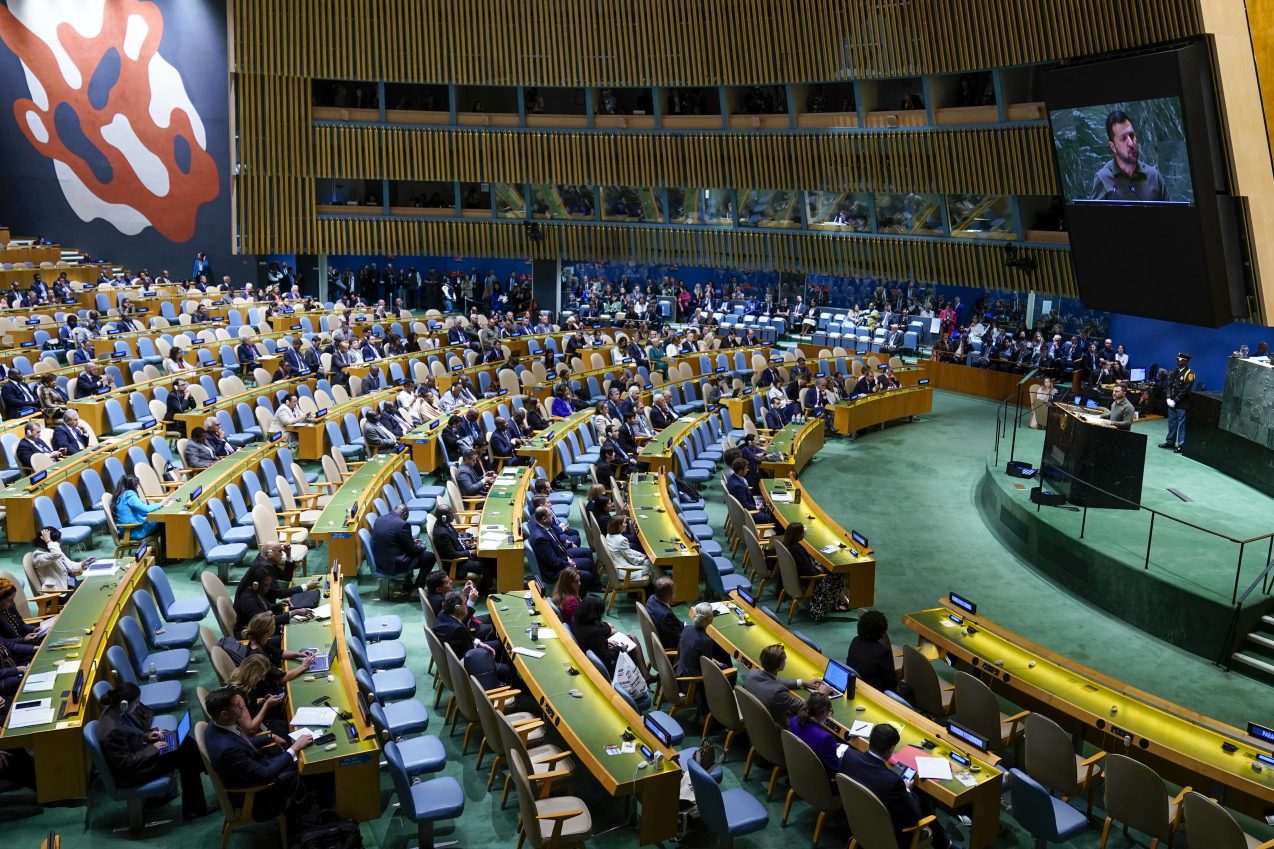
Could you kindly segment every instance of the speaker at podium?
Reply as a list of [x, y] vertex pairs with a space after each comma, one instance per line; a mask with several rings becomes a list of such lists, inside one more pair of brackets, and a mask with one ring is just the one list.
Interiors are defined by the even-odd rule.
[[1043, 481], [1072, 504], [1094, 508], [1138, 509], [1141, 500], [1147, 438], [1144, 433], [1121, 429], [1100, 418], [1101, 410], [1091, 410], [1069, 404], [1055, 403], [1049, 416], [1040, 468]]

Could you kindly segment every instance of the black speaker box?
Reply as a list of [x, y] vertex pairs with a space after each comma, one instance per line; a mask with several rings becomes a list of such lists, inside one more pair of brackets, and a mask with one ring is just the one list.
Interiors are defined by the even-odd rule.
[[1030, 496], [1030, 500], [1034, 503], [1040, 504], [1046, 506], [1058, 506], [1066, 503], [1066, 497], [1059, 493], [1053, 493], [1044, 491], [1039, 487], [1031, 489]]
[[1018, 478], [1026, 478], [1034, 476], [1036, 470], [1028, 463], [1023, 461], [1009, 460], [1006, 466], [1006, 474], [1011, 477]]

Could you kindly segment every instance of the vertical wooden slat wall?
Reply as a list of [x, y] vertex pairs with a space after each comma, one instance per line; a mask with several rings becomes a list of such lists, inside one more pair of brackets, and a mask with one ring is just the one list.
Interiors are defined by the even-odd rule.
[[698, 262], [796, 271], [855, 272], [1067, 293], [1074, 290], [1068, 254], [1060, 250], [1027, 249], [1039, 265], [1032, 279], [1006, 273], [995, 245], [953, 240], [930, 241], [859, 235], [544, 222], [545, 242], [526, 244], [518, 221], [417, 221], [317, 218], [315, 181], [327, 178], [850, 191], [1048, 195], [1057, 191], [1046, 129], [1040, 126], [826, 134], [668, 134], [314, 125], [310, 106], [314, 79], [506, 86], [718, 86], [910, 77], [1029, 64], [1154, 44], [1198, 34], [1202, 26], [1196, 0], [914, 0], [905, 4], [868, 0], [254, 0], [233, 4], [235, 103], [240, 169], [235, 178], [236, 217], [242, 252], [425, 252]]

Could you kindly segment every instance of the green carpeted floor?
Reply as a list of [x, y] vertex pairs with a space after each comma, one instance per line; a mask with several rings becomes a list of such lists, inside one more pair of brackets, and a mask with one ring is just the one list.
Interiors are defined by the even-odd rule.
[[[977, 600], [983, 614], [1037, 642], [1155, 694], [1234, 724], [1265, 717], [1271, 690], [1265, 685], [1221, 670], [1135, 630], [1068, 596], [1006, 551], [984, 525], [975, 508], [974, 492], [992, 443], [994, 405], [983, 401], [938, 391], [932, 415], [851, 441], [832, 440], [801, 477], [821, 504], [841, 523], [867, 534], [878, 555], [876, 606], [890, 616], [894, 643], [915, 641], [901, 623], [903, 613], [931, 605], [948, 590], [956, 587]], [[7, 825], [4, 847], [35, 847], [48, 828], [57, 828], [69, 845], [93, 849], [134, 843], [111, 829], [124, 825], [125, 809], [97, 792], [92, 799], [93, 825], [85, 834], [83, 805], [36, 808], [29, 793], [0, 797], [0, 818]], [[485, 790], [485, 772], [459, 752], [459, 736], [449, 736], [436, 713], [431, 731], [441, 735], [453, 759], [445, 772], [461, 780], [467, 795], [466, 811], [450, 831], [444, 824], [438, 839], [458, 839], [463, 847], [512, 846], [516, 840], [516, 805], [500, 810], [497, 795]], [[607, 798], [587, 775], [577, 773], [571, 790], [589, 802], [598, 829], [620, 828], [593, 840], [594, 846], [635, 846], [633, 833], [622, 828], [630, 812]], [[770, 827], [738, 841], [740, 847], [800, 846], [810, 839], [814, 816], [798, 801], [786, 829], [780, 825], [781, 795], [769, 804]], [[217, 847], [221, 817], [213, 815], [190, 825], [172, 824], [149, 829], [141, 842], [157, 846]], [[409, 666], [418, 674], [419, 698], [433, 702], [418, 606], [370, 602], [371, 609], [389, 609], [405, 618]], [[381, 788], [388, 809], [380, 819], [363, 825], [365, 845], [397, 848], [414, 841], [414, 826], [395, 815], [389, 780], [382, 774]], [[820, 623], [796, 620], [832, 657], [842, 656], [855, 628], [853, 616], [839, 613]], [[277, 846], [277, 836], [268, 825], [233, 837], [234, 848]], [[1007, 813], [996, 847], [1028, 847], [1032, 843]], [[737, 742], [726, 764], [726, 787], [740, 786], [744, 745]], [[178, 593], [197, 594], [200, 585], [188, 580], [190, 564], [177, 564], [168, 569]], [[825, 830], [821, 844], [837, 849], [846, 843], [845, 823], [833, 820]], [[202, 658], [185, 684], [192, 705], [195, 685], [213, 680], [209, 664]], [[613, 618], [621, 628], [637, 632], [631, 605], [620, 601]], [[725, 512], [718, 492], [708, 491], [709, 512], [717, 529]], [[1065, 846], [1096, 847], [1101, 822]], [[695, 847], [714, 846], [714, 837], [693, 829], [683, 843]], [[4, 555], [4, 569], [17, 571], [20, 548]], [[694, 741], [699, 725], [687, 714], [688, 743]], [[743, 786], [763, 796], [757, 772]], [[158, 818], [178, 815], [175, 803], [153, 813]], [[1151, 442], [1159, 442], [1161, 423], [1149, 425]], [[1110, 846], [1128, 845], [1116, 831]], [[310, 557], [323, 560], [321, 548]]]

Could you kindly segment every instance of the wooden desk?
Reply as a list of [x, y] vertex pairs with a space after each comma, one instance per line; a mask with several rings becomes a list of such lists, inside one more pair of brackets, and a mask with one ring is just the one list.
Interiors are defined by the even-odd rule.
[[[981, 616], [969, 615], [943, 597], [940, 607], [904, 615], [904, 623], [919, 634], [921, 647], [947, 654], [959, 668], [972, 671], [993, 689], [1023, 707], [1047, 715], [1075, 734], [1107, 751], [1125, 752], [1124, 735], [1132, 738], [1126, 754], [1151, 765], [1164, 778], [1220, 798], [1222, 804], [1260, 819], [1274, 802], [1274, 768], [1265, 767], [1260, 774], [1251, 770], [1256, 754], [1271, 754], [1268, 742], [1258, 744], [1239, 729], [1144, 692], [1037, 645]], [[1226, 742], [1238, 747], [1228, 754], [1221, 747]], [[969, 624], [975, 627], [974, 635], [964, 631]]]
[[879, 425], [902, 418], [927, 413], [932, 410], [933, 390], [930, 385], [924, 385], [890, 390], [836, 403], [831, 407], [834, 428], [838, 433], [850, 435], [870, 426]]
[[[289, 426], [288, 430], [296, 434], [298, 440], [297, 455], [299, 459], [309, 461], [319, 461], [330, 449], [327, 439], [326, 422], [335, 422], [344, 431], [342, 420], [347, 413], [357, 413], [365, 406], [379, 406], [382, 401], [393, 399], [399, 391], [397, 387], [390, 387], [373, 393], [352, 397], [349, 401], [328, 408], [327, 414], [323, 418]], [[269, 388], [273, 388], [276, 384], [270, 384]]]
[[43, 495], [53, 497], [58, 484], [65, 481], [77, 485], [83, 470], [91, 468], [101, 473], [108, 457], [125, 455], [130, 447], [140, 445], [145, 449], [152, 438], [161, 435], [162, 431], [157, 426], [133, 431], [121, 436], [101, 439], [97, 448], [87, 448], [58, 462], [40, 474], [46, 475], [39, 481], [34, 483], [31, 476], [19, 478], [0, 491], [0, 509], [7, 511], [6, 532], [8, 540], [25, 543], [34, 538], [37, 529], [34, 511], [34, 498]]
[[[126, 415], [132, 414], [129, 399], [133, 392], [141, 392], [146, 398], [148, 402], [154, 398], [155, 387], [170, 389], [177, 378], [169, 375], [161, 376], [128, 384], [105, 393], [77, 398], [69, 400], [67, 405], [69, 409], [75, 409], [82, 419], [98, 436], [109, 435], [105, 410], [105, 404], [108, 399], [118, 400]], [[221, 366], [217, 365], [182, 373], [181, 378], [193, 384], [197, 384], [201, 376], [207, 375], [214, 376], [220, 374]], [[68, 378], [72, 383], [83, 370], [83, 365], [70, 367], [74, 372]], [[203, 415], [198, 422], [202, 426]]]
[[[678, 794], [681, 778], [676, 752], [659, 745], [644, 728], [643, 720], [590, 662], [533, 583], [526, 594], [505, 595], [500, 607], [488, 606], [492, 623], [511, 657], [524, 685], [542, 710], [545, 723], [558, 731], [577, 760], [611, 796], [634, 795], [642, 806], [638, 836], [640, 846], [674, 838], [677, 828]], [[604, 747], [609, 744], [619, 745], [626, 728], [636, 736], [637, 742], [665, 755], [663, 769], [638, 769], [641, 753], [606, 755]], [[513, 653], [514, 646], [544, 651], [544, 657], [535, 658]], [[527, 629], [533, 620], [540, 623], [541, 641], [533, 644]], [[583, 694], [578, 700], [567, 693], [573, 687]], [[545, 631], [550, 629], [556, 638], [544, 639]], [[524, 596], [534, 603], [534, 613], [524, 601]], [[580, 672], [576, 675], [569, 674], [570, 667]]]
[[[119, 617], [143, 581], [146, 570], [154, 561], [148, 553], [143, 559], [123, 566], [114, 575], [88, 577], [61, 610], [57, 620], [29, 665], [22, 687], [30, 676], [58, 669], [55, 685], [51, 691], [29, 694], [30, 698], [50, 698], [54, 714], [53, 722], [19, 728], [8, 728], [8, 719], [0, 735], [0, 748], [32, 748], [34, 753], [38, 797], [41, 804], [87, 796], [90, 762], [82, 730], [88, 719], [93, 683], [104, 678], [103, 657]], [[79, 701], [72, 703], [72, 688], [79, 673], [84, 675]], [[79, 642], [66, 648], [55, 645], [64, 640]], [[63, 662], [69, 664], [65, 672], [61, 671]]]
[[698, 424], [705, 420], [709, 414], [704, 413], [681, 416], [653, 437], [639, 449], [637, 459], [649, 466], [650, 471], [657, 473], [665, 473], [675, 470], [674, 449]]
[[497, 566], [496, 592], [513, 592], [525, 585], [525, 555], [522, 529], [523, 507], [526, 503], [528, 490], [535, 476], [532, 466], [507, 466], [492, 485], [483, 504], [479, 527], [474, 535], [478, 539], [477, 552], [479, 557], [494, 560]]
[[[925, 780], [915, 786], [949, 811], [970, 806], [972, 823], [969, 838], [970, 849], [981, 849], [994, 842], [998, 831], [1002, 776], [996, 755], [981, 752], [949, 737], [946, 729], [859, 680], [854, 699], [840, 698], [832, 700], [833, 731], [843, 740], [865, 750], [865, 740], [850, 737], [848, 732], [855, 721], [892, 724], [899, 730], [903, 745], [923, 740], [936, 744], [929, 754], [935, 757], [946, 757], [955, 751], [970, 758], [981, 770], [977, 773], [969, 773], [973, 786], [964, 785], [956, 775], [946, 781]], [[744, 601], [735, 590], [730, 600], [743, 610], [749, 625], [742, 625], [733, 614], [718, 615], [708, 629], [709, 636], [749, 670], [760, 667], [760, 652], [768, 645], [783, 644], [787, 655], [786, 676], [811, 680], [821, 678], [828, 660], [764, 612]], [[794, 694], [804, 699], [806, 691], [797, 689]], [[953, 774], [960, 766], [952, 763]]]
[[400, 442], [410, 446], [411, 458], [421, 473], [430, 473], [438, 467], [442, 458], [442, 450], [440, 446], [441, 432], [446, 422], [440, 418], [421, 424], [401, 437]]
[[340, 562], [342, 575], [357, 576], [363, 552], [356, 532], [365, 525], [365, 518], [374, 498], [380, 497], [381, 489], [404, 464], [407, 455], [403, 452], [377, 455], [358, 467], [341, 486], [333, 492], [330, 500], [311, 529], [310, 538], [319, 541], [326, 541], [328, 545], [328, 562]]
[[[339, 818], [366, 821], [378, 818], [382, 812], [378, 771], [380, 746], [377, 734], [365, 718], [363, 701], [355, 680], [355, 668], [348, 648], [344, 612], [343, 582], [338, 575], [331, 583], [329, 596], [326, 600], [331, 609], [331, 619], [327, 621], [292, 622], [283, 629], [283, 644], [286, 651], [299, 651], [309, 647], [323, 649], [333, 643], [329, 673], [307, 681], [309, 674], [295, 678], [287, 684], [287, 704], [289, 717], [299, 707], [310, 706], [319, 696], [329, 696], [331, 708], [353, 715], [348, 724], [338, 720], [329, 729], [335, 734], [334, 749], [328, 750], [322, 746], [311, 746], [300, 752], [299, 767], [301, 775], [334, 774], [336, 814]], [[353, 728], [356, 739], [350, 740], [346, 728]], [[296, 662], [285, 661], [286, 666]]]
[[761, 469], [777, 477], [795, 477], [824, 446], [824, 423], [822, 418], [811, 418], [803, 423], [790, 423], [772, 435], [766, 447], [766, 457], [761, 464]]
[[[199, 332], [205, 330], [214, 331], [227, 328], [224, 320], [201, 323], [194, 323], [187, 325], [174, 324], [166, 328], [150, 328], [140, 331], [132, 331], [121, 333], [109, 333], [91, 339], [95, 354], [99, 357], [109, 357], [116, 353], [118, 342], [124, 342], [129, 352], [129, 357], [137, 358], [137, 340], [143, 337], [153, 339], [166, 335], [173, 336], [175, 341], [178, 336], [186, 337], [180, 347], [186, 349], [197, 348], [206, 344], [198, 338]], [[231, 340], [223, 340], [223, 344], [233, 344]]]
[[[281, 434], [275, 434], [274, 440], [242, 448], [195, 474], [171, 494], [175, 501], [151, 513], [149, 517], [165, 525], [165, 551], [169, 557], [179, 559], [196, 558], [199, 552], [191, 525], [191, 517], [207, 513], [208, 502], [222, 493], [228, 484], [237, 481], [245, 471], [258, 469], [265, 458], [274, 456], [287, 444], [281, 440]], [[262, 485], [267, 487], [271, 483], [263, 480]], [[192, 500], [192, 496], [197, 490], [200, 494]]]
[[531, 458], [532, 464], [543, 467], [549, 480], [553, 482], [564, 470], [556, 446], [565, 439], [567, 434], [588, 424], [595, 412], [591, 407], [576, 412], [568, 418], [552, 421], [549, 427], [529, 440], [517, 449], [517, 455]]
[[631, 478], [629, 488], [629, 510], [635, 522], [639, 539], [653, 564], [671, 574], [676, 586], [675, 603], [690, 602], [700, 598], [700, 555], [698, 541], [686, 533], [681, 523], [676, 519], [672, 497], [668, 490], [667, 475], [652, 472], [635, 474]]
[[[868, 608], [874, 604], [874, 580], [876, 564], [872, 549], [861, 546], [814, 501], [800, 482], [794, 479], [762, 479], [761, 484], [762, 494], [778, 526], [783, 529], [793, 522], [802, 522], [806, 528], [802, 545], [814, 561], [835, 574], [844, 575], [846, 584], [845, 591], [853, 608]], [[823, 550], [834, 545], [836, 550], [828, 553]]]

